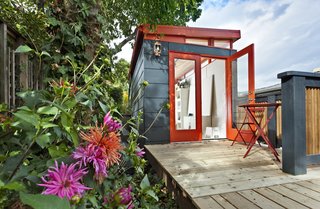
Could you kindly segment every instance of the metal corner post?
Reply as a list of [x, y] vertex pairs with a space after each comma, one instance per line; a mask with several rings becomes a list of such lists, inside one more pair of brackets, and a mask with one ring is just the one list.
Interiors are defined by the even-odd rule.
[[306, 144], [306, 129], [305, 100], [305, 77], [299, 76], [286, 76], [284, 77], [279, 77], [283, 80], [281, 81], [282, 85], [282, 124], [283, 134], [282, 147], [283, 145], [282, 162], [283, 171], [291, 174], [296, 175], [305, 174], [307, 171]]

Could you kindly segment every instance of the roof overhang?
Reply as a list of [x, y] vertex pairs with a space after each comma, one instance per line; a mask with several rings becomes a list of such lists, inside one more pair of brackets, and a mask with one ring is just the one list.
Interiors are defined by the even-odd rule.
[[131, 77], [135, 68], [137, 60], [139, 56], [144, 38], [146, 40], [154, 40], [159, 39], [163, 41], [171, 42], [184, 43], [187, 38], [202, 39], [218, 39], [229, 40], [233, 43], [241, 38], [240, 30], [232, 30], [220, 29], [204, 28], [190, 27], [180, 26], [176, 26], [158, 25], [155, 30], [150, 29], [150, 25], [142, 25], [137, 28], [137, 33], [136, 37], [130, 65], [129, 77]]

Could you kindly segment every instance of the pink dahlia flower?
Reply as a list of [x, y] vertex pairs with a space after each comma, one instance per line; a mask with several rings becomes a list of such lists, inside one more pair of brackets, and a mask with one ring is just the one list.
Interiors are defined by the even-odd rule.
[[110, 117], [110, 112], [109, 112], [105, 115], [104, 120], [104, 126], [106, 126], [107, 127], [109, 132], [114, 132], [118, 131], [121, 127], [121, 124], [117, 121], [112, 119], [111, 115]]
[[132, 190], [132, 186], [131, 188], [130, 184], [128, 188], [120, 188], [115, 195], [115, 199], [121, 202], [118, 202], [123, 205], [126, 205], [127, 207], [127, 209], [132, 209], [134, 207], [133, 203], [132, 199], [133, 200], [131, 192]]
[[136, 155], [139, 157], [143, 157], [145, 153], [144, 148], [137, 147], [135, 151]]
[[61, 166], [59, 168], [57, 161], [55, 161], [55, 166], [48, 169], [48, 173], [42, 178], [43, 184], [37, 184], [47, 188], [41, 194], [50, 195], [55, 195], [61, 198], [65, 197], [69, 200], [71, 200], [73, 196], [81, 196], [87, 190], [91, 189], [81, 184], [80, 182], [83, 176], [87, 173], [86, 169], [76, 169], [77, 164], [73, 164], [67, 165], [62, 162]]
[[87, 166], [87, 164], [92, 164], [95, 170], [95, 178], [101, 183], [108, 174], [107, 171], [107, 167], [106, 163], [107, 157], [103, 151], [102, 148], [93, 144], [90, 144], [85, 147], [78, 147], [76, 151], [73, 152], [72, 157], [80, 162], [80, 166], [85, 165], [83, 166]]
[[98, 127], [94, 127], [93, 129], [92, 127], [88, 133], [80, 132], [80, 136], [91, 144], [98, 146], [102, 149], [104, 156], [107, 156], [106, 159], [107, 168], [111, 166], [116, 163], [120, 163], [121, 154], [120, 152], [123, 148], [119, 137], [119, 133], [113, 132], [111, 132], [107, 134], [104, 133], [102, 128]]

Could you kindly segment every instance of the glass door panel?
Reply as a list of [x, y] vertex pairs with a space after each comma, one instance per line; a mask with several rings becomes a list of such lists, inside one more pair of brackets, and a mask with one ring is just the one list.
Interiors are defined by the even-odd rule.
[[[249, 103], [248, 92], [249, 87], [248, 70], [248, 55], [246, 54], [234, 60], [233, 59], [232, 66], [233, 81], [232, 84], [232, 111], [233, 115], [232, 119], [233, 129], [234, 127], [239, 121], [243, 121], [243, 120], [245, 116], [245, 112], [243, 108], [239, 108], [239, 105]], [[249, 127], [245, 127], [244, 129], [248, 128]]]
[[201, 87], [200, 56], [196, 55], [178, 53], [174, 52], [169, 52], [169, 77], [170, 99], [170, 142], [193, 141], [198, 141], [202, 139], [201, 130], [202, 130], [201, 121]]
[[255, 91], [254, 70], [254, 45], [252, 44], [235, 53], [227, 58], [226, 76], [227, 78], [227, 116], [227, 138], [232, 139], [236, 136], [236, 124], [244, 117], [244, 113], [242, 109], [238, 109], [240, 104], [253, 103], [255, 100], [255, 96], [254, 89]]
[[195, 106], [196, 108], [195, 81], [195, 60], [189, 60], [185, 59], [175, 58], [174, 61], [174, 67], [175, 89], [175, 122], [176, 130], [180, 130], [195, 129], [196, 127], [196, 113]]

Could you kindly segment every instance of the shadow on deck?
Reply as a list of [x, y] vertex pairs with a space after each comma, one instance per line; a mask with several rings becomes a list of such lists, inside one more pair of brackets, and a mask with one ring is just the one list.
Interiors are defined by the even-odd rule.
[[294, 207], [301, 208], [320, 208], [320, 187], [320, 167], [308, 168], [308, 175], [293, 176], [282, 172], [281, 167], [281, 163], [276, 161], [273, 155], [266, 147], [261, 147], [255, 146], [247, 157], [244, 160], [243, 156], [246, 151], [246, 146], [239, 144], [232, 146], [230, 141], [222, 141], [206, 141], [194, 143], [181, 143], [161, 145], [146, 145], [147, 158], [160, 177], [163, 178], [169, 190], [173, 192], [179, 207], [183, 209], [201, 208], [290, 208]]

